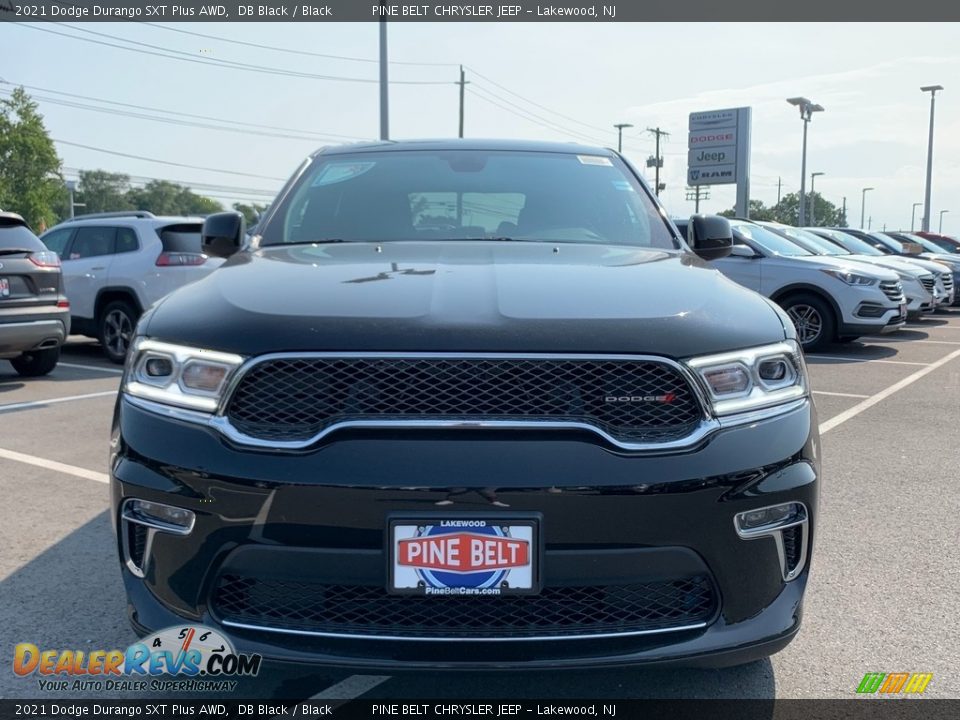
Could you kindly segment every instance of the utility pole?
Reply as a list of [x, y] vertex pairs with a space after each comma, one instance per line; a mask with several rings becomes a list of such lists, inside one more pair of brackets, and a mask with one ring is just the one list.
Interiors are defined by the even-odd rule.
[[814, 189], [815, 177], [826, 174], [823, 172], [814, 172], [810, 174], [811, 181], [810, 190], [810, 218], [809, 222], [811, 226], [815, 226], [815, 193]]
[[788, 103], [798, 107], [803, 124], [802, 158], [801, 165], [801, 181], [798, 212], [799, 216], [798, 226], [805, 226], [806, 194], [805, 190], [806, 172], [807, 138], [808, 126], [813, 113], [825, 111], [823, 107], [804, 97], [787, 98]]
[[623, 129], [628, 128], [632, 128], [634, 125], [627, 123], [619, 123], [614, 125], [618, 132], [618, 152], [622, 153], [622, 133]]
[[708, 200], [710, 196], [709, 197], [710, 186], [703, 186], [697, 185], [692, 188], [688, 187], [686, 191], [686, 200], [689, 201], [693, 200], [695, 203], [695, 213], [699, 213], [700, 200]]
[[843, 212], [843, 221], [846, 225], [848, 221], [847, 218], [847, 199], [845, 195], [843, 198], [842, 214]]
[[777, 203], [775, 204], [779, 205], [781, 200], [781, 193], [782, 179], [779, 175], [778, 178], [778, 184], [777, 199]]
[[661, 136], [669, 136], [668, 132], [664, 131], [658, 128], [648, 128], [648, 132], [654, 134], [656, 138], [655, 153], [655, 160], [652, 164], [648, 159], [647, 164], [648, 167], [655, 166], [655, 193], [658, 197], [661, 189], [660, 178], [660, 170], [663, 165], [663, 159], [660, 150], [660, 140]]
[[912, 233], [914, 231], [915, 213], [917, 207], [923, 205], [923, 203], [912, 203], [911, 220], [911, 224], [910, 229]]
[[460, 64], [460, 79], [457, 84], [459, 85], [459, 138], [464, 138], [464, 122], [465, 100], [465, 85], [469, 83], [465, 79], [465, 74], [463, 66]]
[[868, 232], [871, 228], [872, 230], [872, 216], [868, 218], [868, 224], [867, 222], [868, 228]]
[[861, 217], [861, 221], [860, 226], [862, 228], [864, 224], [865, 214], [865, 201], [866, 193], [875, 189], [872, 187], [867, 187], [862, 189]]
[[385, 20], [381, 20], [379, 24], [379, 77], [380, 111], [380, 140], [389, 140], [388, 78], [387, 25]]

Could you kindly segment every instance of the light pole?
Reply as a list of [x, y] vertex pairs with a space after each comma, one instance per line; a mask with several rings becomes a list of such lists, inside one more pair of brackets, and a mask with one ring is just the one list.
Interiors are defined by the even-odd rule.
[[910, 228], [912, 233], [914, 231], [915, 211], [917, 207], [923, 205], [923, 203], [913, 203], [912, 207], [911, 218], [911, 224]]
[[622, 133], [623, 129], [628, 128], [632, 128], [634, 125], [627, 123], [619, 123], [612, 126], [617, 129], [618, 133], [618, 152], [622, 152]]
[[385, 20], [381, 20], [379, 26], [379, 85], [380, 107], [380, 140], [389, 140], [389, 120], [388, 97], [388, 64], [387, 41], [387, 24]]
[[799, 226], [805, 226], [805, 189], [806, 167], [807, 137], [808, 125], [813, 113], [824, 111], [823, 107], [804, 97], [795, 97], [793, 98], [788, 98], [787, 102], [799, 108], [801, 118], [804, 124], [803, 129], [802, 161], [801, 174], [801, 183], [799, 201]]
[[925, 232], [929, 232], [930, 227], [931, 196], [932, 168], [934, 122], [935, 98], [936, 92], [944, 90], [943, 86], [937, 85], [925, 86], [920, 88], [922, 92], [930, 92], [931, 96], [927, 161], [924, 209], [924, 214], [921, 223], [921, 230]]
[[824, 172], [811, 172], [810, 205], [810, 219], [809, 223], [811, 226], [815, 226], [815, 197], [814, 186], [816, 176], [821, 176], [825, 174]]
[[872, 187], [867, 187], [862, 189], [861, 217], [861, 222], [860, 227], [863, 228], [865, 221], [865, 197], [867, 192], [876, 189]]
[[943, 219], [943, 215], [948, 212], [950, 211], [948, 210], [941, 210], [939, 214], [939, 228], [938, 233], [942, 235]]

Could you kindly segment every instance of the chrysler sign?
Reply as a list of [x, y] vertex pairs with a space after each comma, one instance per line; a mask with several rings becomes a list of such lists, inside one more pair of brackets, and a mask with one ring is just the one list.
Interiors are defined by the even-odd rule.
[[691, 186], [729, 184], [737, 184], [737, 215], [746, 218], [749, 193], [749, 180], [751, 108], [731, 108], [718, 110], [691, 113], [689, 117], [688, 148], [688, 173], [687, 184]]

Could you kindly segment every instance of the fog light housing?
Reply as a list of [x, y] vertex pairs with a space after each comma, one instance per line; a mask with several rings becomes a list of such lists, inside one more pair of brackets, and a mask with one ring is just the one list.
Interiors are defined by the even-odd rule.
[[124, 515], [125, 519], [165, 531], [186, 534], [191, 531], [195, 520], [194, 511], [165, 504], [136, 499], [132, 499], [127, 502]]
[[740, 512], [734, 516], [735, 529], [741, 539], [750, 540], [771, 536], [774, 540], [783, 579], [789, 581], [797, 577], [805, 565], [809, 541], [809, 524], [806, 506], [800, 502], [791, 502]]

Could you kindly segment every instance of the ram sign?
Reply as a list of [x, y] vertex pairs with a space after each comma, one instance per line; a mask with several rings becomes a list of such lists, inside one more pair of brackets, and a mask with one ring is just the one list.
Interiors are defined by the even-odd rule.
[[691, 113], [689, 117], [688, 152], [688, 173], [687, 184], [691, 186], [704, 185], [737, 184], [737, 214], [743, 217], [747, 216], [747, 200], [749, 196], [749, 176], [751, 108], [732, 108], [719, 110]]

